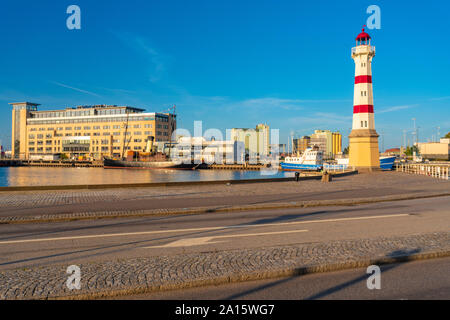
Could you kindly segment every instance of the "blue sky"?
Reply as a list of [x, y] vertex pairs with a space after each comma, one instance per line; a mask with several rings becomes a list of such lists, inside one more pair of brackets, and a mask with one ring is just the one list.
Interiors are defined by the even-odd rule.
[[[366, 12], [368, 6], [376, 3], [381, 9], [381, 30], [368, 30], [378, 51], [373, 63], [373, 76], [377, 131], [383, 134], [382, 144], [385, 148], [401, 146], [404, 129], [411, 140], [412, 118], [417, 118], [421, 140], [426, 141], [436, 134], [438, 125], [442, 136], [450, 130], [450, 43], [448, 39], [448, 17], [450, 6], [449, 1], [274, 1], [215, 1], [155, 1], [80, 1], [37, 1], [3, 0], [0, 5], [0, 107], [1, 125], [0, 139], [3, 145], [10, 145], [11, 109], [7, 102], [28, 101], [42, 104], [41, 110], [88, 104], [112, 104], [142, 107], [150, 111], [165, 111], [173, 104], [177, 104], [178, 126], [192, 130], [194, 120], [203, 120], [203, 129], [212, 128], [253, 127], [258, 123], [265, 123], [280, 130], [280, 143], [286, 143], [291, 131], [297, 136], [310, 134], [315, 129], [339, 130], [347, 137], [351, 127], [354, 72], [354, 62], [349, 55], [354, 39], [369, 16]], [[81, 30], [67, 30], [67, 6], [75, 4], [81, 8]]]

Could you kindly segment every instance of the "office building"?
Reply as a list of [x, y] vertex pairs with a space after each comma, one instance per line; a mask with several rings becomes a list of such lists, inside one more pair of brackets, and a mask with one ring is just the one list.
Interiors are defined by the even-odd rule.
[[106, 105], [81, 106], [59, 110], [45, 111], [38, 111], [39, 104], [27, 102], [11, 103], [12, 107], [12, 158], [28, 159], [32, 156], [61, 154], [68, 158], [94, 159], [99, 160], [104, 156], [121, 157], [127, 150], [140, 151], [145, 149], [148, 137], [153, 136], [156, 142], [161, 141], [170, 141], [172, 133], [176, 128], [176, 115], [168, 113], [148, 113], [143, 109], [126, 106]]

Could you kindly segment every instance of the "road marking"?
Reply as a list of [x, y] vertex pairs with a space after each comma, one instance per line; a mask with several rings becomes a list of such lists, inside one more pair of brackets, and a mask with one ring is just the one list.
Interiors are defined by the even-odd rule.
[[209, 227], [199, 228], [178, 229], [166, 230], [159, 230], [139, 232], [117, 233], [79, 236], [61, 237], [52, 238], [32, 239], [0, 241], [0, 245], [4, 244], [31, 243], [36, 242], [61, 241], [100, 238], [114, 237], [129, 236], [146, 235], [167, 233], [182, 232], [212, 231], [238, 228], [259, 227], [284, 226], [289, 225], [294, 225], [314, 223], [318, 223], [335, 222], [346, 221], [367, 220], [372, 219], [393, 218], [410, 216], [410, 214], [394, 214], [392, 215], [383, 215], [363, 217], [342, 218], [330, 219], [310, 220], [291, 222], [279, 223], [257, 224], [234, 225], [230, 226]]
[[194, 238], [190, 238], [173, 241], [163, 245], [144, 247], [142, 247], [146, 249], [155, 248], [184, 247], [191, 246], [206, 245], [219, 243], [223, 241], [214, 241], [210, 242], [210, 240], [215, 239], [220, 239], [242, 237], [262, 236], [295, 233], [308, 232], [308, 230], [293, 230], [291, 231], [268, 232], [262, 233], [238, 234], [231, 235], [217, 236], [204, 237]]

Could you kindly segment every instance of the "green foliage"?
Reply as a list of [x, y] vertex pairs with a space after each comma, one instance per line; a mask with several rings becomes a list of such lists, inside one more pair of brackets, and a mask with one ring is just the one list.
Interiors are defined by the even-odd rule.
[[349, 146], [348, 146], [343, 150], [343, 154], [345, 155], [348, 155], [349, 153]]
[[407, 147], [405, 152], [406, 156], [413, 156], [414, 152], [416, 152], [416, 154], [419, 154], [419, 150], [417, 146], [409, 146]]
[[445, 138], [450, 139], [450, 132], [448, 132], [445, 137]]

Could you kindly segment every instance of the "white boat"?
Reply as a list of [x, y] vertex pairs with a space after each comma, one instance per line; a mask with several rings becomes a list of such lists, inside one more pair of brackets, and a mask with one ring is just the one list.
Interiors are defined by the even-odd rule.
[[[386, 170], [384, 171], [392, 170], [395, 162], [396, 158], [395, 156], [383, 156], [379, 158], [380, 160], [380, 166], [381, 170]], [[348, 168], [349, 162], [349, 158], [339, 158], [341, 159], [337, 159], [337, 165], [331, 165], [325, 166], [325, 169], [339, 169], [339, 170]]]
[[323, 152], [315, 148], [307, 148], [302, 156], [294, 157], [286, 157], [284, 161], [280, 163], [281, 169], [288, 171], [309, 170], [313, 170], [320, 171], [323, 167]]

